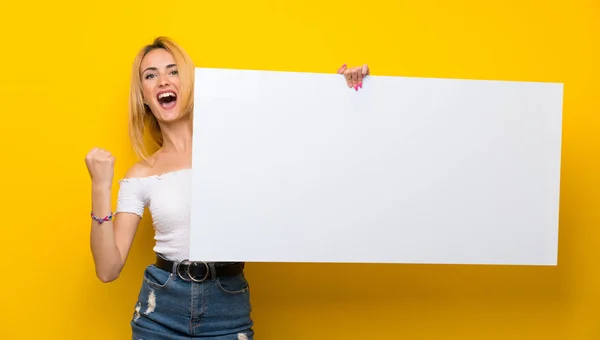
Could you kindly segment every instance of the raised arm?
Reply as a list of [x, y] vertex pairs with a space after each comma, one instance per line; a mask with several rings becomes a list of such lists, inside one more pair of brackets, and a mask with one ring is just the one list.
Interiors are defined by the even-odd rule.
[[92, 197], [90, 245], [95, 265], [96, 276], [103, 282], [111, 282], [118, 278], [125, 263], [141, 218], [141, 214], [131, 213], [118, 213], [113, 218], [111, 206], [112, 184], [114, 173], [114, 157], [106, 150], [95, 148], [90, 151], [86, 157], [86, 163], [92, 182]]

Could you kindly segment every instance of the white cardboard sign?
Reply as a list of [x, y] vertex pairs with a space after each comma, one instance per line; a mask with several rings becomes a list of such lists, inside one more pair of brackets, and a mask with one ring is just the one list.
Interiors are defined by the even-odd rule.
[[347, 87], [341, 75], [329, 74], [197, 68], [195, 84], [192, 203], [191, 208], [190, 260], [210, 261], [400, 263], [554, 265], [557, 261], [563, 84], [547, 83], [368, 76], [358, 92]]

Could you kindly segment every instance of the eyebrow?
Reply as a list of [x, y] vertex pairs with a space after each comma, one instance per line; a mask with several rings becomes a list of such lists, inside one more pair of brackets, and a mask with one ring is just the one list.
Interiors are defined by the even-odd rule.
[[[155, 67], [150, 67], [146, 68], [146, 69], [142, 71], [142, 74], [146, 72], [147, 71], [151, 71], [149, 70], [156, 71], [157, 71], [157, 68]], [[168, 69], [176, 66], [176, 64], [170, 64], [165, 67]]]

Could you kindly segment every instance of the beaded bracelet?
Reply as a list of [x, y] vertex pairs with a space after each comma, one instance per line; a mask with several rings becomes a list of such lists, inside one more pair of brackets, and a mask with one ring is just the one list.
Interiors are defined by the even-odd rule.
[[103, 218], [99, 218], [94, 215], [92, 211], [91, 213], [91, 218], [96, 221], [100, 224], [103, 224], [101, 223], [106, 222], [112, 220], [113, 215], [111, 211], [111, 214]]

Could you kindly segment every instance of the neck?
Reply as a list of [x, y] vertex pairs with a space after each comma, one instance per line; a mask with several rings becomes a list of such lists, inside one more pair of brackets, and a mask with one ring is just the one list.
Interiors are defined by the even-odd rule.
[[167, 125], [166, 124], [161, 126], [161, 130], [163, 138], [163, 144], [162, 148], [164, 152], [171, 153], [187, 153], [191, 152], [192, 146], [192, 130], [190, 122], [186, 119], [183, 119], [176, 122], [171, 123]]

